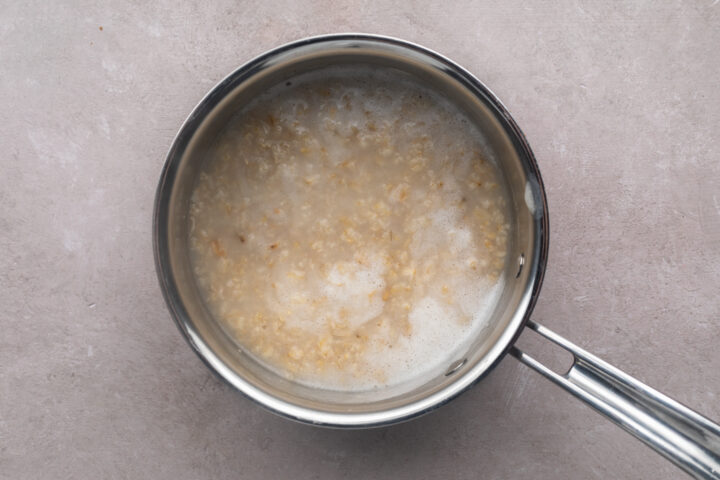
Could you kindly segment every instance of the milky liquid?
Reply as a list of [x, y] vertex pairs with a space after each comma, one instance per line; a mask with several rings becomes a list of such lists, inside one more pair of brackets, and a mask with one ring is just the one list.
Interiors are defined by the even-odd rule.
[[481, 135], [459, 111], [409, 79], [394, 75], [349, 73], [338, 69], [307, 75], [273, 88], [239, 113], [221, 134], [208, 157], [191, 199], [189, 240], [192, 266], [199, 289], [208, 308], [240, 346], [280, 374], [302, 383], [335, 390], [362, 390], [400, 384], [448, 366], [486, 324], [501, 295], [511, 218], [501, 176], [486, 152]]

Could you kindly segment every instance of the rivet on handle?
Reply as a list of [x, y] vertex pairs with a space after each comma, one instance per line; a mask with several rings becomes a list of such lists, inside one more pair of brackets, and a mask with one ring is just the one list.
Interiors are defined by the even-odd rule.
[[523, 269], [523, 267], [525, 263], [525, 257], [524, 253], [521, 253], [518, 259], [518, 270], [515, 278], [519, 278], [520, 275]]
[[463, 358], [463, 359], [453, 362], [448, 369], [445, 374], [445, 376], [449, 376], [453, 374], [459, 370], [467, 361], [467, 358]]

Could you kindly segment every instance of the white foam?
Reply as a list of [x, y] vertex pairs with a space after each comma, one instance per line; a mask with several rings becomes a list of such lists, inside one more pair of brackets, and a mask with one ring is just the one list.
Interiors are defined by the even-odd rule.
[[380, 294], [374, 295], [386, 287], [384, 277], [386, 269], [381, 261], [375, 259], [367, 265], [361, 265], [356, 262], [340, 262], [333, 265], [329, 272], [327, 280], [322, 289], [323, 293], [330, 303], [335, 317], [344, 319], [351, 328], [356, 328], [376, 317], [382, 313], [384, 303]]
[[415, 304], [409, 315], [413, 331], [409, 337], [402, 337], [390, 348], [383, 344], [375, 344], [366, 355], [373, 369], [384, 374], [385, 383], [371, 382], [354, 383], [354, 389], [363, 390], [384, 386], [393, 386], [411, 382], [420, 377], [433, 373], [441, 373], [468, 348], [479, 332], [489, 325], [490, 317], [502, 293], [504, 283], [502, 280], [493, 285], [481, 285], [477, 282], [466, 292], [463, 300], [473, 313], [471, 322], [464, 322], [458, 309], [446, 304], [443, 300], [429, 296], [423, 298]]
[[[324, 332], [330, 320], [345, 323], [347, 327], [354, 329], [382, 313], [384, 303], [380, 294], [373, 295], [385, 288], [385, 267], [379, 259], [374, 259], [361, 265], [356, 261], [335, 263], [329, 270], [327, 276], [279, 268], [273, 271], [274, 287], [274, 295], [268, 305], [271, 311], [286, 319], [287, 326], [300, 327], [307, 331]], [[324, 307], [317, 308], [320, 301]]]

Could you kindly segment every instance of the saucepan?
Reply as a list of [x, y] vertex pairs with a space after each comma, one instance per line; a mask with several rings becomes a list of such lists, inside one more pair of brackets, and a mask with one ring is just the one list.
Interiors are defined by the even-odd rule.
[[[383, 426], [411, 419], [444, 405], [484, 377], [508, 353], [580, 399], [697, 478], [720, 478], [720, 426], [615, 368], [530, 319], [542, 282], [548, 256], [549, 226], [545, 192], [536, 160], [523, 134], [501, 102], [478, 79], [452, 61], [426, 48], [393, 38], [358, 34], [342, 34], [309, 38], [282, 46], [258, 57], [237, 69], [212, 89], [187, 118], [170, 148], [157, 190], [153, 225], [155, 261], [160, 284], [172, 317], [195, 352], [215, 372], [242, 393], [269, 410], [293, 420], [321, 426], [355, 428]], [[442, 370], [411, 384], [358, 392], [333, 391], [310, 387], [273, 373], [240, 348], [211, 317], [203, 303], [192, 275], [188, 253], [188, 206], [194, 182], [204, 158], [203, 154], [234, 113], [270, 87], [304, 73], [337, 65], [352, 65], [359, 68], [405, 72], [459, 107], [477, 125], [503, 175], [512, 202], [514, 230], [504, 274], [506, 279], [504, 290], [486, 328]], [[526, 327], [571, 353], [574, 360], [568, 372], [559, 374], [518, 349], [513, 344]]]

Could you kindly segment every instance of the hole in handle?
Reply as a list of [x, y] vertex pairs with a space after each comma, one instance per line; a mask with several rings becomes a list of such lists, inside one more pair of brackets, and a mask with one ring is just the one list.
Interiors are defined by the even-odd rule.
[[515, 346], [520, 350], [526, 353], [541, 363], [546, 367], [559, 375], [566, 375], [573, 366], [575, 361], [575, 357], [565, 349], [549, 341], [535, 332], [530, 333], [531, 329], [526, 327], [519, 339], [515, 342]]

